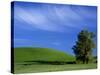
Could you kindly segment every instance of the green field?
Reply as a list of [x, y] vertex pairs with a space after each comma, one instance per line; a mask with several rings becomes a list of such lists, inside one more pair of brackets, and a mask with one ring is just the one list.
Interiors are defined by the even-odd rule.
[[97, 65], [93, 63], [89, 64], [71, 64], [75, 61], [75, 57], [60, 51], [46, 48], [15, 48], [14, 51], [14, 73], [27, 73], [31, 72], [29, 73], [34, 72], [43, 72], [58, 71], [73, 70], [88, 69], [93, 69], [97, 68]]

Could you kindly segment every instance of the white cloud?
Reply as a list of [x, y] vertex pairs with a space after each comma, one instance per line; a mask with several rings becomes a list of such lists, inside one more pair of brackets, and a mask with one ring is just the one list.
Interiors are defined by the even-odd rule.
[[59, 42], [52, 42], [52, 45], [58, 46], [62, 44]]
[[[24, 8], [16, 7], [17, 10], [15, 10], [15, 17], [17, 20], [21, 20], [25, 22], [30, 25], [32, 26], [30, 27], [33, 27], [44, 30], [53, 31], [58, 31], [61, 29], [59, 28], [58, 30], [58, 26], [54, 23], [50, 22], [45, 15], [46, 14], [40, 13], [42, 12], [35, 11], [33, 10], [32, 12], [22, 9]], [[17, 13], [17, 11], [18, 11], [18, 12]]]
[[19, 43], [26, 43], [28, 42], [32, 43], [32, 41], [28, 39], [24, 39], [16, 38], [15, 37], [14, 42]]
[[[61, 32], [66, 31], [65, 25], [66, 27], [75, 28], [79, 28], [83, 26], [84, 26], [84, 25], [80, 25], [80, 21], [81, 23], [82, 24], [84, 23], [84, 21], [83, 17], [87, 18], [88, 17], [88, 18], [94, 13], [88, 12], [90, 10], [85, 10], [85, 8], [80, 9], [80, 7], [73, 10], [71, 7], [72, 6], [63, 6], [57, 7], [59, 6], [54, 6], [46, 5], [48, 6], [44, 6], [37, 9], [36, 8], [32, 9], [31, 7], [29, 11], [28, 8], [23, 8], [19, 6], [16, 6], [15, 9], [15, 19], [20, 20], [26, 23], [28, 24], [26, 25], [30, 25], [30, 27], [38, 28], [38, 29], [50, 31], [54, 31]], [[88, 16], [86, 17], [85, 15], [90, 15]], [[94, 18], [93, 16], [92, 18]], [[43, 9], [44, 8], [46, 9]], [[80, 12], [77, 12], [78, 11]]]

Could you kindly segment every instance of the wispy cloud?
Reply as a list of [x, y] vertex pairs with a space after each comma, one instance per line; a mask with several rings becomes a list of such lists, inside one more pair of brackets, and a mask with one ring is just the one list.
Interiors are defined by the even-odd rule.
[[52, 45], [58, 46], [62, 44], [59, 42], [52, 42]]
[[51, 5], [47, 4], [49, 5], [41, 5], [40, 7], [36, 8], [32, 6], [30, 6], [31, 8], [24, 7], [19, 5], [18, 7], [18, 4], [15, 8], [15, 19], [19, 20], [23, 22], [27, 23], [28, 27], [30, 24], [30, 27], [33, 27], [38, 29], [50, 31], [54, 31], [61, 32], [66, 31], [65, 27], [75, 28], [79, 28], [85, 25], [82, 24], [84, 24], [84, 20], [90, 19], [94, 19], [96, 15], [93, 14], [96, 12], [92, 12], [91, 8], [89, 7], [85, 7], [85, 9], [83, 5], [83, 7], [77, 6], [74, 8], [71, 7], [73, 6], [59, 5]]
[[39, 41], [36, 40], [32, 41], [34, 40], [20, 38], [15, 38], [14, 41], [14, 45], [15, 47], [24, 46], [26, 46], [37, 47], [41, 46], [41, 41], [37, 40]]
[[[42, 30], [55, 31], [61, 31], [59, 30], [63, 27], [59, 28], [58, 29], [59, 25], [56, 25], [56, 24], [49, 21], [47, 17], [48, 16], [44, 16], [46, 15], [41, 13], [42, 12], [34, 11], [35, 10], [31, 11], [31, 12], [19, 7], [15, 8], [18, 10], [15, 10], [15, 19], [22, 21], [26, 23], [32, 27], [37, 28]], [[18, 12], [17, 13], [17, 11], [18, 11]], [[49, 14], [48, 13], [48, 15], [49, 15]]]
[[14, 43], [19, 44], [24, 44], [29, 43], [33, 43], [31, 40], [27, 39], [15, 38], [14, 41]]

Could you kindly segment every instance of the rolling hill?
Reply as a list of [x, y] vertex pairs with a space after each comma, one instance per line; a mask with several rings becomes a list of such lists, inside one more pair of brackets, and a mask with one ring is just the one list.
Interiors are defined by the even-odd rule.
[[88, 64], [67, 64], [64, 62], [71, 62], [75, 61], [75, 57], [60, 51], [48, 48], [30, 48], [26, 47], [28, 48], [20, 47], [22, 48], [14, 48], [14, 72], [12, 73], [26, 73], [41, 72], [46, 72], [57, 71], [72, 70], [88, 69], [92, 69], [97, 68], [96, 62], [94, 65], [94, 63]]
[[73, 61], [76, 59], [74, 57], [70, 55], [60, 51], [48, 48], [31, 48], [25, 47], [27, 48], [22, 47], [20, 48], [14, 48], [14, 62], [18, 63], [17, 62], [31, 61], [35, 61], [39, 60], [44, 61], [67, 61], [65, 62], [69, 61]]

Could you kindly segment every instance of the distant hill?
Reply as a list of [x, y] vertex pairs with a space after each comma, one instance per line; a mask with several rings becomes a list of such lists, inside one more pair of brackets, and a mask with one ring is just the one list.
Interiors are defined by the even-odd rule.
[[61, 51], [56, 50], [48, 48], [27, 48], [29, 47], [25, 48], [23, 47], [21, 48], [14, 48], [14, 61], [17, 62], [30, 61], [35, 61], [39, 60], [46, 61], [67, 61], [65, 62], [70, 61], [74, 61], [75, 59], [75, 57], [65, 53]]

